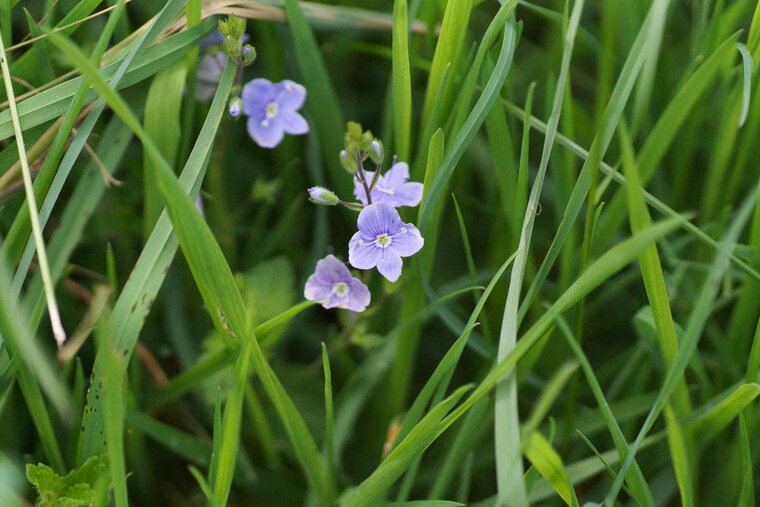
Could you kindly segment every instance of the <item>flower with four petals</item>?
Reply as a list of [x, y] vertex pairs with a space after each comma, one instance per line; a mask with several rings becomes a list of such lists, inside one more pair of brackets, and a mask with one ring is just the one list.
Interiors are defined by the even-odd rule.
[[263, 78], [259, 78], [251, 81], [244, 86], [242, 91], [243, 111], [248, 117], [247, 126], [248, 133], [254, 141], [262, 147], [273, 148], [281, 142], [285, 133], [296, 135], [304, 134], [309, 131], [309, 127], [305, 119], [297, 112], [304, 103], [306, 96], [306, 89], [301, 85], [289, 80], [275, 83]]
[[317, 262], [315, 272], [307, 280], [304, 291], [304, 295], [307, 300], [314, 301], [321, 304], [325, 309], [336, 308], [343, 308], [358, 312], [364, 311], [370, 302], [370, 292], [364, 283], [352, 276], [345, 264], [331, 254]]
[[374, 267], [387, 279], [392, 282], [396, 282], [401, 275], [402, 265], [401, 258], [413, 255], [422, 248], [424, 241], [418, 230], [413, 224], [403, 223], [396, 209], [387, 204], [380, 202], [365, 207], [360, 213], [358, 219], [358, 225], [359, 231], [354, 234], [349, 243], [349, 264], [358, 269], [370, 269]]

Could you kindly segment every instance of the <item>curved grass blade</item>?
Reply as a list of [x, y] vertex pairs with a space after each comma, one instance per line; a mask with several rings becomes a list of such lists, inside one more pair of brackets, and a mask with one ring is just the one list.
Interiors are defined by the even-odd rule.
[[[552, 109], [547, 128], [540, 165], [524, 214], [515, 264], [511, 274], [509, 287], [502, 319], [497, 360], [501, 362], [514, 348], [517, 340], [518, 322], [518, 309], [522, 285], [529, 252], [535, 217], [535, 210], [538, 204], [562, 109], [564, 95], [575, 38], [584, 4], [584, 0], [577, 0], [574, 5], [565, 36], [561, 66]], [[503, 505], [508, 501], [517, 506], [528, 505], [527, 494], [523, 477], [516, 378], [514, 372], [501, 381], [496, 390], [495, 413], [494, 424], [496, 466], [497, 470], [499, 503]]]
[[517, 33], [516, 26], [513, 16], [504, 25], [504, 35], [500, 53], [494, 71], [470, 114], [445, 155], [443, 161], [427, 191], [421, 206], [418, 227], [424, 231], [426, 225], [431, 218], [431, 214], [449, 181], [457, 163], [476, 134], [496, 100], [508, 74], [517, 41]]
[[526, 294], [520, 310], [518, 323], [522, 321], [559, 254], [572, 229], [592, 183], [593, 176], [598, 169], [611, 140], [645, 59], [649, 45], [653, 43], [649, 36], [659, 20], [664, 14], [671, 0], [654, 0], [624, 65], [609, 102], [600, 126], [594, 138], [589, 155], [582, 167], [557, 232], [542, 263], [537, 272]]
[[740, 208], [734, 220], [726, 234], [721, 248], [716, 257], [692, 311], [688, 323], [682, 343], [674, 361], [668, 369], [667, 374], [662, 384], [656, 400], [631, 447], [631, 451], [622, 466], [619, 474], [612, 486], [605, 501], [612, 506], [622, 485], [622, 479], [631, 465], [635, 454], [660, 413], [666, 404], [677, 383], [682, 376], [690, 359], [696, 348], [710, 312], [710, 308], [718, 292], [720, 282], [729, 265], [728, 261], [731, 248], [735, 243], [749, 217], [758, 196], [758, 190], [753, 190]]

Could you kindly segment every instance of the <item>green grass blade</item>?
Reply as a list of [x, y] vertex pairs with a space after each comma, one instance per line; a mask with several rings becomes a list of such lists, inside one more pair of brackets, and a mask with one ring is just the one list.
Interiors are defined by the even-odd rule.
[[284, 4], [288, 22], [295, 46], [296, 58], [309, 95], [307, 106], [315, 123], [323, 157], [329, 166], [332, 178], [331, 187], [340, 195], [350, 194], [351, 182], [341, 165], [337, 162], [342, 146], [342, 136], [345, 125], [339, 101], [315, 38], [298, 0], [285, 0]]
[[464, 44], [465, 35], [473, 4], [473, 0], [452, 0], [451, 2], [447, 2], [440, 33], [436, 46], [428, 79], [423, 106], [422, 124], [427, 124], [446, 68], [456, 60], [457, 55]]
[[[576, 34], [584, 4], [583, 0], [577, 0], [573, 7], [565, 38], [560, 72], [538, 172], [525, 210], [521, 210], [524, 217], [514, 267], [511, 274], [509, 288], [502, 319], [497, 360], [501, 361], [513, 350], [517, 341], [518, 323], [518, 309], [520, 297], [537, 208], [561, 113], [565, 87]], [[520, 438], [516, 377], [514, 373], [505, 378], [496, 390], [494, 429], [499, 502], [503, 505], [508, 501], [517, 506], [528, 505], [527, 494], [523, 478], [522, 457]]]
[[740, 439], [742, 466], [742, 484], [739, 498], [737, 502], [737, 507], [754, 507], [755, 503], [754, 491], [753, 462], [748, 429], [744, 413], [740, 411], [739, 415], [740, 431]]
[[[573, 352], [580, 364], [590, 388], [598, 406], [603, 420], [612, 438], [620, 461], [624, 460], [630, 452], [627, 441], [604, 395], [601, 387], [590, 363], [577, 340], [573, 335], [570, 327], [562, 317], [557, 319], [560, 331], [568, 346]], [[650, 506], [654, 505], [652, 494], [638, 465], [634, 462], [633, 469], [626, 481], [631, 495], [639, 505]]]
[[514, 19], [510, 18], [505, 25], [503, 41], [495, 69], [482, 93], [462, 128], [457, 135], [445, 155], [442, 163], [429, 187], [427, 187], [426, 196], [421, 205], [418, 228], [423, 232], [431, 216], [432, 212], [441, 196], [459, 160], [479, 129], [488, 113], [493, 106], [508, 74], [517, 41], [517, 33]]
[[523, 448], [526, 455], [529, 460], [568, 506], [578, 507], [579, 505], [575, 492], [569, 480], [566, 470], [558, 453], [554, 450], [549, 442], [537, 431], [533, 431], [523, 438]]
[[702, 288], [690, 316], [683, 341], [683, 345], [679, 350], [673, 364], [668, 368], [667, 373], [654, 404], [642, 426], [632, 446], [630, 453], [621, 467], [620, 474], [613, 484], [606, 498], [606, 502], [613, 503], [622, 485], [622, 478], [631, 465], [634, 456], [649, 430], [664, 407], [677, 383], [683, 374], [702, 334], [709, 313], [709, 309], [718, 292], [720, 281], [728, 267], [728, 261], [730, 248], [736, 241], [750, 215], [757, 197], [756, 189], [749, 196], [742, 205], [724, 238], [723, 244], [712, 265], [707, 279]]
[[623, 113], [625, 106], [642, 67], [649, 47], [652, 43], [650, 36], [659, 19], [664, 15], [670, 0], [657, 0], [651, 4], [649, 12], [629, 54], [616, 84], [599, 128], [590, 149], [590, 154], [582, 167], [568, 204], [563, 213], [563, 217], [558, 230], [540, 267], [524, 299], [518, 321], [522, 321], [559, 254], [573, 227], [591, 185], [593, 177], [601, 162]]
[[442, 431], [444, 417], [471, 387], [463, 386], [429, 412], [383, 461], [379, 467], [366, 479], [343, 499], [340, 504], [344, 507], [369, 505], [382, 499], [386, 491], [418, 457], [437, 437]]
[[393, 12], [392, 47], [392, 94], [394, 131], [393, 135], [395, 151], [400, 160], [408, 160], [410, 155], [412, 107], [411, 72], [409, 61], [409, 51], [408, 34], [409, 30], [407, 0], [395, 0]]
[[322, 342], [322, 357], [323, 369], [325, 380], [324, 392], [325, 414], [325, 427], [324, 448], [325, 460], [329, 469], [333, 470], [334, 442], [334, 412], [332, 382], [332, 376], [329, 358], [326, 345]]

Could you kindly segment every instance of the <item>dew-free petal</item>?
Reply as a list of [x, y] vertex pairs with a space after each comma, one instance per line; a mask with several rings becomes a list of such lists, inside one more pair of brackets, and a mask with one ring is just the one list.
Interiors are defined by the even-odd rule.
[[392, 236], [392, 242], [389, 248], [402, 257], [408, 257], [418, 252], [424, 246], [424, 240], [416, 227], [411, 224], [403, 224], [397, 234]]
[[395, 198], [396, 198], [397, 206], [417, 206], [421, 201], [424, 189], [424, 184], [417, 182], [407, 182], [396, 189]]
[[374, 242], [368, 241], [362, 237], [362, 232], [356, 232], [349, 242], [349, 263], [354, 267], [358, 269], [370, 269], [376, 266], [380, 259], [381, 253], [381, 249], [375, 246]]
[[277, 119], [282, 125], [286, 133], [294, 135], [300, 135], [309, 132], [309, 126], [305, 119], [297, 112], [285, 111], [286, 112], [281, 112]]
[[281, 108], [286, 111], [296, 111], [302, 107], [306, 98], [306, 88], [303, 86], [290, 80], [283, 80], [279, 85], [279, 92], [276, 99]]
[[356, 312], [364, 311], [370, 303], [371, 297], [369, 290], [366, 285], [356, 278], [352, 278], [349, 284], [349, 290], [347, 308]]
[[265, 107], [277, 97], [277, 90], [275, 85], [268, 80], [263, 78], [259, 78], [251, 81], [243, 87], [241, 96], [244, 106], [243, 110], [246, 115], [256, 117], [265, 117]]
[[383, 176], [384, 187], [396, 189], [394, 188], [401, 186], [409, 180], [409, 165], [405, 162], [398, 162], [391, 167]]
[[392, 207], [383, 203], [373, 203], [362, 210], [359, 215], [357, 223], [360, 231], [367, 237], [375, 237], [381, 234], [392, 234], [401, 225], [400, 217], [397, 211]]
[[396, 282], [401, 275], [402, 267], [402, 260], [398, 253], [392, 248], [386, 248], [377, 264], [378, 271], [387, 279], [391, 282]]
[[278, 122], [269, 120], [260, 120], [252, 117], [247, 120], [247, 129], [249, 134], [256, 143], [263, 147], [270, 148], [277, 146], [284, 137], [284, 131], [283, 126]]
[[304, 290], [304, 297], [308, 300], [322, 303], [328, 301], [330, 297], [332, 289], [331, 285], [327, 285], [319, 276], [317, 272], [314, 273], [307, 280]]

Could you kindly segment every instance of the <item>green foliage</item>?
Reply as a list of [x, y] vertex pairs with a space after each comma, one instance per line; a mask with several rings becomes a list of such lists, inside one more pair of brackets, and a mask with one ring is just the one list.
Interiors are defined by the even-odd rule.
[[37, 506], [44, 507], [62, 506], [67, 507], [79, 507], [93, 504], [96, 499], [98, 482], [108, 482], [108, 458], [104, 455], [90, 458], [77, 468], [62, 476], [54, 472], [50, 467], [42, 463], [35, 465], [29, 463], [26, 467], [26, 474], [27, 478], [37, 491], [38, 495]]

